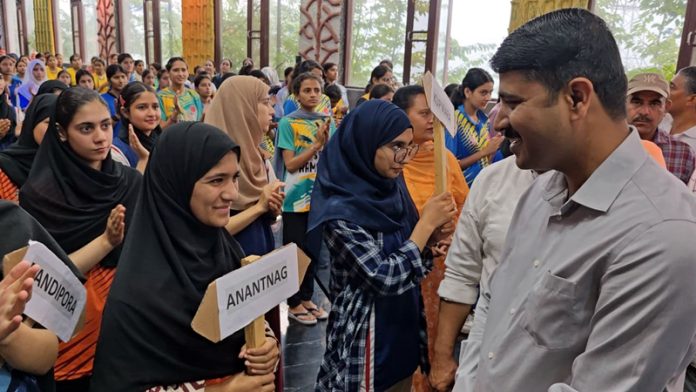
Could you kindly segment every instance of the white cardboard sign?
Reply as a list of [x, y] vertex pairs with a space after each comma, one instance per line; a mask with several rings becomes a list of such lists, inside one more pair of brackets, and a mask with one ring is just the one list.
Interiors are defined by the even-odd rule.
[[29, 241], [29, 246], [24, 259], [41, 267], [34, 280], [31, 299], [26, 305], [24, 313], [29, 317], [53, 332], [64, 342], [70, 340], [79, 321], [86, 302], [86, 288], [65, 264], [42, 243], [34, 241]]
[[217, 300], [219, 316], [220, 338], [223, 339], [248, 325], [255, 319], [264, 314], [299, 290], [298, 265], [298, 250], [296, 245], [292, 244], [269, 254], [250, 264], [218, 278], [215, 282], [217, 289]]
[[452, 136], [455, 136], [457, 131], [454, 111], [455, 111], [454, 107], [444, 90], [439, 84], [430, 71], [427, 71], [423, 77], [423, 86], [425, 90], [428, 104], [435, 117], [439, 120]]

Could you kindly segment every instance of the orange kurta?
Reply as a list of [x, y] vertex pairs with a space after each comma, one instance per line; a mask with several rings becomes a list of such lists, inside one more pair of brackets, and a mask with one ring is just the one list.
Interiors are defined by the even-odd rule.
[[0, 168], [0, 200], [5, 200], [13, 202], [18, 203], [18, 195], [19, 189], [10, 179]]
[[106, 268], [98, 265], [89, 271], [85, 285], [87, 293], [85, 324], [82, 330], [75, 335], [70, 341], [59, 345], [59, 355], [55, 367], [55, 379], [59, 381], [73, 380], [86, 377], [92, 374], [93, 365], [105, 302], [115, 275], [116, 268]]
[[[407, 163], [404, 168], [404, 178], [411, 197], [420, 213], [424, 205], [433, 194], [435, 190], [435, 172], [434, 147], [432, 143], [427, 143], [422, 145], [416, 156]], [[424, 304], [427, 324], [429, 359], [432, 360], [434, 339], [436, 335], [440, 299], [437, 293], [440, 283], [444, 277], [444, 256], [435, 260], [433, 271], [421, 282], [421, 288]], [[447, 190], [452, 193], [456, 203], [459, 215], [469, 192], [469, 188], [463, 175], [457, 160], [451, 152], [447, 151]], [[414, 376], [413, 386], [415, 391], [422, 392], [430, 391], [427, 378], [418, 371]]]

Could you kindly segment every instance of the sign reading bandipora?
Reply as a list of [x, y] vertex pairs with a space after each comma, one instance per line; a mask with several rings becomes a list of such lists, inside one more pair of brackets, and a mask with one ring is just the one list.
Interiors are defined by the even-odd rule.
[[22, 260], [26, 260], [41, 267], [34, 279], [31, 298], [25, 306], [24, 315], [56, 334], [61, 341], [66, 342], [80, 329], [84, 319], [83, 311], [86, 303], [86, 289], [80, 281], [64, 263], [42, 243], [34, 241], [28, 241], [30, 245], [3, 256], [3, 271], [5, 275]]

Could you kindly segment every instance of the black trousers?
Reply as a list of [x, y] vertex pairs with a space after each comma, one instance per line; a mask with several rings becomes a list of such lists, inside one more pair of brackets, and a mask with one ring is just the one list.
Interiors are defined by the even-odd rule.
[[[309, 255], [311, 254], [308, 250], [307, 236], [306, 232], [307, 230], [309, 213], [293, 213], [285, 212], [282, 214], [283, 222], [283, 245], [295, 242], [303, 251]], [[312, 259], [299, 289], [299, 292], [289, 298], [287, 302], [290, 307], [295, 307], [301, 304], [302, 301], [307, 301], [311, 300], [314, 293], [314, 278], [316, 273], [317, 263]]]

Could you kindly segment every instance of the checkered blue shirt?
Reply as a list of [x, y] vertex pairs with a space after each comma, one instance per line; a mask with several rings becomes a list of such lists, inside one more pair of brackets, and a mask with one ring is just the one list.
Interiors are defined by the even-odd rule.
[[[327, 347], [317, 380], [316, 391], [327, 392], [351, 392], [359, 390], [365, 367], [367, 331], [375, 297], [379, 296], [398, 295], [418, 286], [420, 282], [432, 268], [432, 255], [428, 248], [422, 255], [414, 241], [406, 240], [399, 249], [388, 255], [383, 254], [383, 233], [372, 234], [355, 224], [340, 220], [326, 222], [323, 235], [331, 254], [331, 291], [334, 298], [327, 328]], [[421, 307], [419, 341], [421, 356], [420, 365], [423, 372], [429, 372], [425, 315], [420, 297]]]

